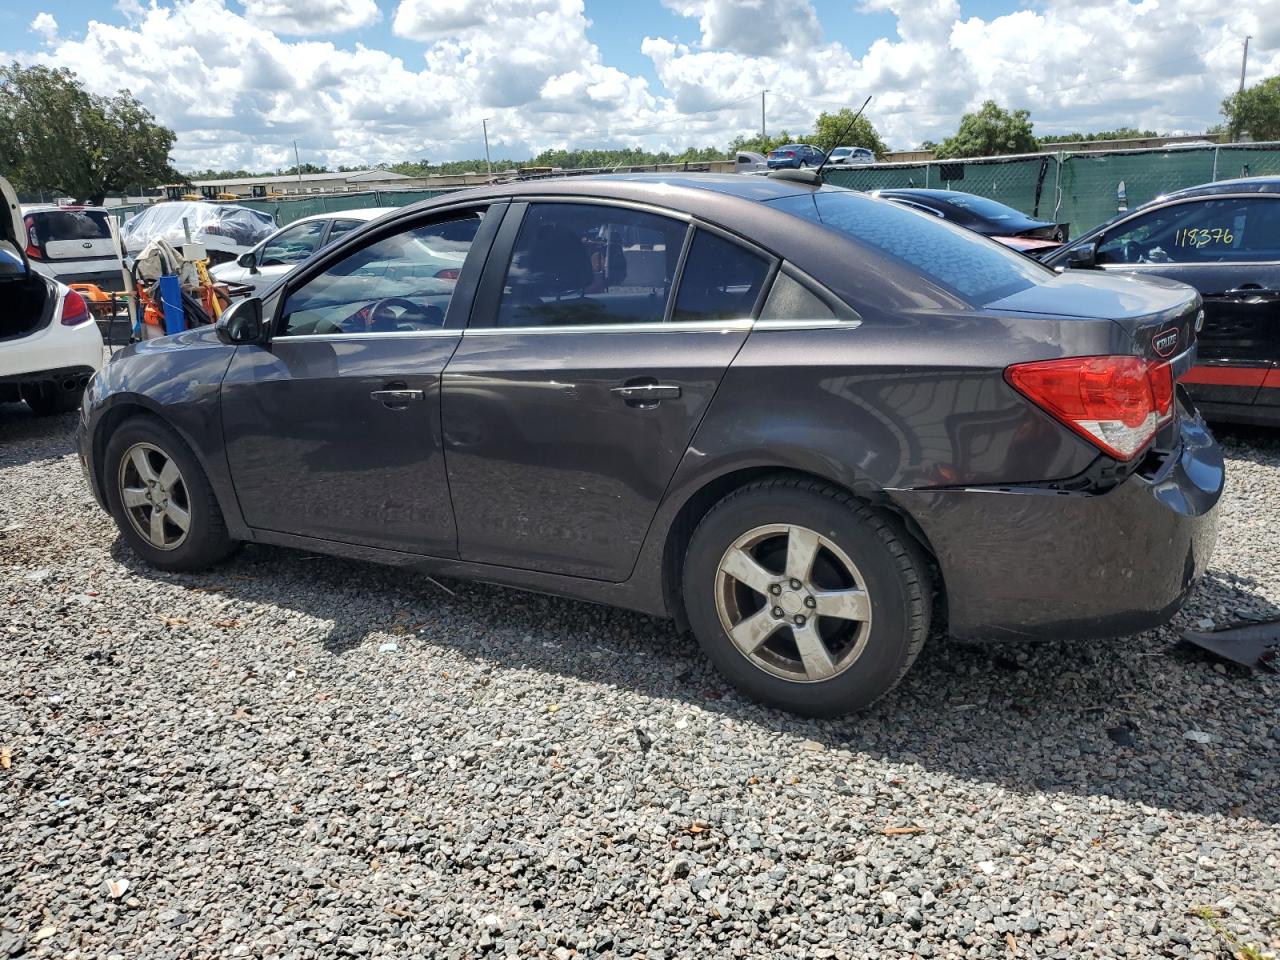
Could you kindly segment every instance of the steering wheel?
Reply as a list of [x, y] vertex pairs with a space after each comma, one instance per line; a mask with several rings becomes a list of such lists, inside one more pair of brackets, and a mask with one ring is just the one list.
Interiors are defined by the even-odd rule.
[[434, 327], [442, 327], [444, 318], [441, 310], [435, 306], [425, 306], [403, 297], [389, 297], [377, 301], [369, 311], [369, 330], [377, 332], [394, 332], [400, 330], [400, 324], [404, 322]]
[[1141, 244], [1135, 240], [1127, 240], [1122, 245], [1122, 252], [1123, 262], [1128, 263], [1137, 263], [1141, 262], [1144, 250]]

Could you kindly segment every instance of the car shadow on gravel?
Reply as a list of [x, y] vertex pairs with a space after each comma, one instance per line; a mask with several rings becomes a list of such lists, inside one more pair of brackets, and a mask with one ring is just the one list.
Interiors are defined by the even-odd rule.
[[[218, 569], [199, 575], [165, 575], [143, 566], [118, 539], [110, 553], [139, 576], [219, 594], [244, 607], [238, 615], [250, 620], [256, 607], [310, 618], [306, 641], [336, 658], [401, 635], [399, 656], [429, 658], [431, 648], [446, 647], [501, 670], [536, 670], [596, 686], [615, 687], [671, 703], [673, 715], [702, 710], [776, 733], [779, 751], [846, 750], [894, 764], [1023, 793], [1058, 792], [1142, 804], [1171, 811], [1280, 821], [1276, 762], [1275, 678], [1221, 665], [1177, 641], [1177, 630], [1213, 611], [1237, 611], [1261, 618], [1280, 614], [1245, 578], [1214, 574], [1206, 578], [1174, 625], [1114, 641], [1061, 644], [967, 644], [934, 637], [900, 687], [867, 712], [838, 720], [809, 720], [749, 703], [726, 685], [705, 661], [692, 638], [678, 634], [667, 621], [617, 609], [478, 583], [432, 579], [397, 569], [252, 544]], [[484, 697], [483, 688], [465, 687], [458, 696]]]
[[0, 403], [0, 467], [18, 466], [67, 455], [74, 452], [74, 433], [78, 414], [72, 413], [55, 416], [35, 416], [24, 403]]

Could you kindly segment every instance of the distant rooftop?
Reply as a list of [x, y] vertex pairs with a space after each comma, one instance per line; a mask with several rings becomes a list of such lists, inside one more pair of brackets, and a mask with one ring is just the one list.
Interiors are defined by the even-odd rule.
[[247, 184], [288, 184], [324, 182], [341, 181], [349, 183], [411, 179], [405, 175], [384, 169], [372, 168], [358, 171], [332, 172], [313, 174], [303, 174], [300, 178], [295, 174], [240, 177], [191, 181], [197, 187], [220, 187]]

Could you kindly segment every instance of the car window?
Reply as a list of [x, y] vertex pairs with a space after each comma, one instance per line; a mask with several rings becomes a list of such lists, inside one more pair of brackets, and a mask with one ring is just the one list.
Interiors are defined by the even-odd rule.
[[293, 265], [303, 262], [312, 255], [319, 245], [325, 229], [325, 221], [317, 220], [293, 226], [282, 231], [267, 242], [263, 248], [259, 263], [260, 266], [270, 266]]
[[1009, 220], [1025, 220], [1026, 216], [1013, 208], [988, 198], [969, 194], [958, 193], [943, 200], [937, 200], [943, 206], [949, 205], [971, 213], [986, 220], [998, 222]]
[[748, 319], [753, 315], [754, 307], [770, 269], [770, 262], [762, 256], [715, 234], [700, 229], [696, 232], [680, 278], [679, 288], [672, 316], [673, 322], [689, 322]]
[[897, 261], [975, 305], [988, 304], [1050, 279], [1051, 272], [1031, 259], [979, 235], [891, 203], [873, 199], [851, 190], [825, 187], [817, 191], [782, 198], [769, 202], [776, 208], [817, 223]]
[[289, 294], [282, 311], [279, 335], [354, 334], [429, 330], [442, 328], [458, 276], [480, 224], [480, 214], [472, 215], [409, 229], [381, 239], [357, 250]]
[[1280, 260], [1280, 202], [1273, 199], [1252, 197], [1210, 199], [1171, 204], [1138, 216], [1105, 232], [1098, 247], [1096, 261], [1103, 264], [1201, 263]]
[[363, 225], [365, 221], [350, 219], [341, 219], [333, 221], [327, 242], [332, 242], [341, 236]]
[[831, 308], [801, 283], [781, 271], [775, 279], [761, 312], [760, 320], [824, 321], [836, 319], [835, 314]]
[[552, 326], [663, 322], [670, 285], [688, 227], [682, 222], [646, 212], [600, 204], [534, 203], [525, 213], [508, 267], [495, 323], [499, 327]]
[[49, 241], [110, 239], [110, 231], [105, 214], [95, 211], [83, 211], [61, 210], [38, 213], [32, 217], [36, 230], [36, 242], [42, 246]]

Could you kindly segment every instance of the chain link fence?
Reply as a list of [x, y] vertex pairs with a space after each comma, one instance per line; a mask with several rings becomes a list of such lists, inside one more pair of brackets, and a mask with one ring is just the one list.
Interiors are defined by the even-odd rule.
[[[829, 183], [861, 190], [910, 187], [958, 190], [995, 199], [1034, 217], [1070, 224], [1070, 235], [1077, 236], [1125, 209], [1132, 209], [1166, 192], [1212, 181], [1241, 177], [1280, 174], [1280, 142], [1183, 146], [1152, 149], [1100, 152], [1085, 151], [916, 163], [886, 164], [823, 171]], [[280, 226], [314, 214], [362, 208], [402, 206], [462, 189], [396, 189], [324, 194], [288, 199], [243, 199], [237, 203], [269, 213]], [[143, 204], [110, 208], [122, 222], [143, 208]]]
[[919, 163], [883, 164], [829, 172], [829, 183], [865, 190], [909, 187], [958, 190], [994, 199], [1035, 217], [1071, 224], [1071, 236], [1077, 236], [1125, 209], [1132, 209], [1169, 191], [1218, 180], [1280, 173], [1280, 142], [1191, 146], [1104, 152], [1068, 152]]

